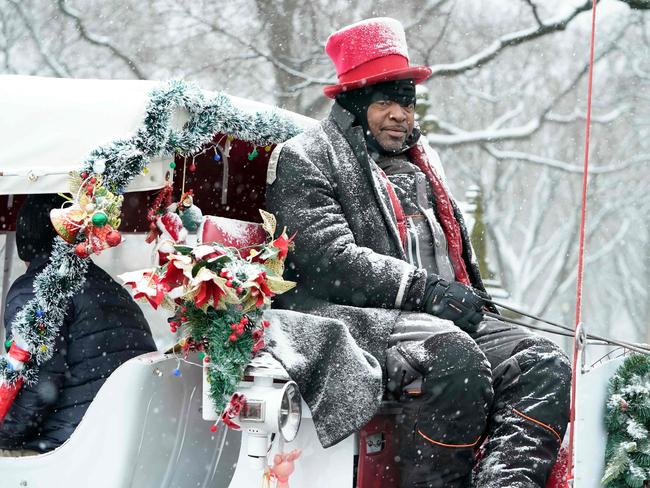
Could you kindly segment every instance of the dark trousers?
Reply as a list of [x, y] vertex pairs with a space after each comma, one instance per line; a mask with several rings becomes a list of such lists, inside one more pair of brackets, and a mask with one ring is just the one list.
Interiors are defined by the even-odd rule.
[[[418, 337], [399, 334], [388, 352], [387, 367], [389, 387], [401, 405], [403, 414], [397, 415], [396, 450], [402, 488], [434, 487], [525, 488], [543, 488], [552, 467], [569, 419], [570, 365], [564, 353], [552, 342], [518, 327], [494, 320], [483, 321], [476, 333], [467, 334], [452, 324], [423, 314], [404, 313], [400, 319], [402, 332], [409, 330], [409, 322], [429, 321], [431, 327]], [[487, 437], [481, 459], [475, 467], [475, 452]], [[421, 377], [421, 387], [413, 390], [417, 377]]]

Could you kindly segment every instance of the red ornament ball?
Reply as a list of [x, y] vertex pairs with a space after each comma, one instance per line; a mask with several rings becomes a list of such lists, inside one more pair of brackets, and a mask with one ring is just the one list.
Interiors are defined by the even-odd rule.
[[112, 230], [107, 234], [106, 238], [106, 242], [107, 242], [109, 246], [114, 247], [120, 244], [120, 243], [122, 239], [120, 232], [116, 230]]
[[79, 257], [83, 259], [87, 258], [91, 253], [91, 250], [88, 245], [84, 242], [80, 243], [75, 246], [75, 254]]
[[213, 433], [217, 432], [217, 424], [215, 424], [210, 427], [211, 432], [213, 432]]

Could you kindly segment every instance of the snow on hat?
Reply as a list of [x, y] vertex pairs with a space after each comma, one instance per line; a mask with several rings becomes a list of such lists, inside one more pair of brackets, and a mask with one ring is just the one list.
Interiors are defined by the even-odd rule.
[[404, 29], [400, 22], [391, 18], [372, 18], [345, 27], [330, 35], [326, 43], [325, 51], [332, 60], [335, 66], [339, 84], [324, 87], [325, 95], [334, 99], [338, 93], [386, 81], [402, 79], [413, 79], [417, 85], [431, 76], [431, 70], [425, 66], [410, 66]]

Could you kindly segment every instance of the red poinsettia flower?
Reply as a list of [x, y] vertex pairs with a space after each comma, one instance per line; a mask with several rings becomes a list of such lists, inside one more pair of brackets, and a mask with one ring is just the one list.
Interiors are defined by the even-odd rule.
[[276, 239], [271, 242], [271, 245], [279, 250], [278, 257], [279, 259], [283, 259], [287, 256], [290, 244], [295, 236], [295, 233], [291, 238], [287, 238], [284, 233]]
[[258, 308], [262, 306], [265, 301], [265, 297], [272, 297], [276, 295], [274, 294], [268, 286], [266, 280], [267, 274], [263, 271], [252, 281], [256, 284], [251, 288], [251, 295], [256, 298], [256, 302], [255, 306]]
[[197, 307], [200, 308], [207, 304], [211, 301], [213, 306], [217, 307], [221, 296], [225, 295], [224, 291], [213, 281], [209, 280], [201, 282], [198, 287], [198, 292], [194, 300]]
[[155, 310], [165, 299], [165, 294], [169, 291], [169, 287], [163, 282], [159, 276], [154, 273], [148, 271], [141, 274], [136, 278], [128, 279], [132, 276], [140, 272], [126, 273], [121, 276], [125, 283], [135, 289], [137, 293], [134, 294], [134, 299], [145, 298]]
[[185, 280], [185, 270], [176, 266], [174, 259], [170, 259], [168, 263], [165, 272], [161, 280], [171, 289], [175, 288], [182, 285]]

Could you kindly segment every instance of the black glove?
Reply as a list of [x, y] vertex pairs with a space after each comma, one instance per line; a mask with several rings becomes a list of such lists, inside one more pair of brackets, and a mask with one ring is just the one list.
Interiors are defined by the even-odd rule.
[[456, 325], [467, 332], [475, 332], [483, 318], [482, 308], [487, 304], [472, 288], [457, 282], [448, 282], [433, 275], [427, 278], [421, 310], [430, 314], [453, 321]]

